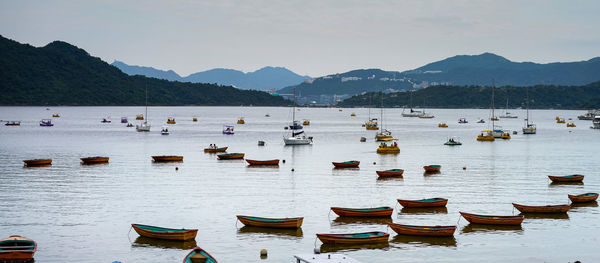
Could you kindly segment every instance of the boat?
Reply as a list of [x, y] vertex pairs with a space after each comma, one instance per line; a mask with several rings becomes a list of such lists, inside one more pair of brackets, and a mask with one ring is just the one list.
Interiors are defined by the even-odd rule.
[[135, 126], [131, 123], [127, 123], [126, 127], [133, 127]]
[[377, 141], [384, 141], [395, 140], [393, 137], [391, 132], [386, 129], [383, 128], [383, 119], [384, 111], [383, 96], [383, 92], [380, 93], [381, 99], [381, 107], [380, 111], [381, 117], [380, 115], [381, 125], [378, 127], [380, 128], [378, 133], [376, 134], [375, 139]]
[[379, 147], [377, 149], [377, 153], [380, 154], [398, 154], [400, 151], [399, 147], [398, 147], [396, 142], [394, 142], [389, 145], [386, 144], [388, 143], [382, 142], [384, 143], [380, 143]]
[[433, 117], [435, 116], [430, 114], [424, 113], [423, 113], [423, 115], [418, 116], [418, 118], [425, 119], [435, 118]]
[[308, 119], [304, 119], [302, 124], [305, 126], [310, 126], [310, 120]]
[[5, 126], [20, 126], [20, 123], [22, 122], [18, 121], [7, 121], [5, 124]]
[[97, 156], [93, 157], [88, 157], [80, 158], [83, 164], [93, 164], [104, 163], [108, 163], [109, 161], [109, 157], [101, 156]]
[[590, 127], [593, 129], [600, 129], [600, 114], [599, 116], [595, 116], [592, 122], [593, 126]]
[[477, 137], [477, 141], [495, 141], [495, 138], [493, 134], [493, 131], [489, 130], [482, 130], [480, 134]]
[[187, 254], [183, 260], [183, 263], [217, 263], [217, 260], [211, 255], [200, 247], [196, 247], [191, 251]]
[[426, 236], [433, 236], [444, 237], [453, 236], [455, 231], [457, 227], [455, 226], [425, 226], [409, 225], [397, 224], [393, 223], [388, 225], [392, 230], [401, 235]]
[[174, 117], [168, 117], [167, 122], [165, 123], [170, 124], [176, 124], [176, 121]]
[[366, 130], [378, 130], [379, 128], [378, 123], [378, 119], [376, 118], [371, 118], [370, 120], [365, 123], [365, 126]]
[[168, 135], [170, 134], [167, 126], [163, 126], [161, 129], [161, 135]]
[[176, 156], [165, 155], [161, 156], [152, 156], [153, 161], [156, 162], [182, 162], [183, 160], [183, 156]]
[[459, 124], [466, 124], [469, 122], [465, 119], [467, 118], [460, 118], [458, 121]]
[[423, 111], [415, 110], [413, 108], [413, 93], [414, 92], [410, 91], [410, 107], [409, 111], [406, 111], [406, 108], [403, 108], [403, 110], [401, 114], [402, 117], [418, 117], [424, 115], [424, 113]]
[[389, 237], [388, 233], [377, 231], [372, 232], [357, 233], [337, 234], [316, 234], [320, 241], [326, 244], [366, 244], [375, 243], [388, 242]]
[[1, 239], [0, 242], [0, 262], [28, 262], [33, 260], [34, 255], [37, 250], [37, 244], [34, 240], [30, 239], [17, 235], [12, 235], [7, 238]]
[[502, 139], [507, 140], [511, 139], [510, 131], [508, 130], [503, 130], [503, 132], [501, 136], [499, 137]]
[[576, 123], [575, 125], [574, 121], [570, 120], [572, 121], [568, 121], [566, 124], [567, 127], [576, 127]]
[[231, 159], [243, 159], [245, 154], [243, 153], [226, 153], [224, 154], [219, 154], [217, 155], [218, 159], [222, 160]]
[[145, 121], [139, 125], [136, 125], [136, 131], [139, 132], [149, 132], [151, 128], [151, 126], [144, 117], [145, 115], [147, 119], [148, 112], [147, 114], [148, 97], [148, 93], [147, 88], [146, 86], [145, 95], [145, 114], [141, 116], [140, 115], [137, 115], [136, 120], [143, 120]]
[[231, 135], [235, 134], [234, 133], [234, 126], [230, 125], [223, 125], [223, 127], [222, 134]]
[[204, 152], [207, 153], [225, 152], [227, 152], [225, 151], [229, 148], [227, 147], [220, 147], [212, 146], [214, 147], [204, 148]]
[[350, 208], [334, 207], [329, 208], [339, 216], [363, 217], [387, 217], [392, 215], [393, 211], [393, 207], [386, 207], [364, 208]]
[[518, 210], [523, 213], [565, 213], [570, 209], [570, 205], [569, 204], [559, 205], [554, 205], [534, 206], [524, 205], [513, 203], [512, 203], [514, 207]]
[[237, 121], [237, 124], [245, 124], [245, 122], [244, 117], [239, 117]]
[[357, 115], [355, 113], [350, 113], [352, 114], [349, 116], [354, 117]]
[[121, 117], [121, 123], [128, 123], [128, 118], [126, 117]]
[[284, 136], [283, 139], [285, 145], [308, 145], [313, 143], [313, 137], [307, 137], [303, 130], [303, 126], [295, 119], [296, 105], [296, 91], [294, 87], [293, 97], [292, 118], [292, 123], [288, 126], [292, 133], [288, 136]]
[[279, 165], [279, 159], [267, 160], [254, 160], [246, 159], [246, 162], [250, 165]]
[[51, 120], [52, 119], [42, 119], [39, 123], [40, 126], [46, 127], [50, 127], [54, 126], [54, 125]]
[[52, 159], [32, 159], [28, 160], [24, 160], [22, 161], [26, 164], [24, 165], [30, 167], [33, 166], [47, 166], [52, 164]]
[[449, 138], [447, 142], [443, 143], [445, 144], [443, 145], [454, 146], [462, 145], [462, 144], [457, 137], [453, 137]]
[[550, 180], [551, 180], [554, 182], [579, 182], [583, 181], [584, 177], [584, 175], [574, 174], [575, 175], [559, 176], [548, 176]]
[[197, 122], [199, 120], [195, 117], [193, 117], [192, 121], [195, 122]]
[[57, 114], [54, 114], [51, 116], [57, 118], [60, 117], [60, 115], [56, 113]]
[[409, 208], [413, 208], [434, 207], [445, 207], [448, 201], [448, 199], [442, 198], [427, 198], [429, 199], [411, 200], [397, 199], [398, 203], [404, 207]]
[[180, 241], [195, 239], [198, 229], [176, 229], [145, 225], [137, 224], [132, 224], [132, 228], [141, 236], [152, 238], [174, 240], [182, 240]]
[[332, 162], [335, 168], [344, 168], [355, 167], [359, 167], [360, 161], [352, 160], [353, 161], [339, 162]]
[[485, 120], [481, 119], [480, 119], [476, 122], [479, 123], [485, 123]]
[[468, 213], [458, 211], [468, 222], [478, 224], [501, 225], [521, 225], [524, 219], [524, 215], [510, 216], [481, 215]]
[[265, 117], [270, 117], [270, 114], [265, 114]]
[[598, 198], [599, 194], [597, 193], [583, 193], [585, 194], [573, 195], [568, 194], [569, 199], [574, 203], [579, 203], [590, 202], [594, 201]]
[[439, 128], [446, 128], [449, 126], [444, 122], [440, 123], [438, 125]]
[[518, 118], [518, 116], [514, 115], [511, 114], [508, 110], [508, 103], [509, 99], [507, 94], [506, 106], [505, 110], [504, 115], [500, 115], [499, 118]]
[[428, 165], [423, 167], [426, 173], [427, 172], [439, 172], [441, 168], [441, 165]]
[[564, 118], [558, 118], [558, 120], [556, 120], [556, 123], [562, 124], [566, 123]]
[[582, 115], [579, 115], [578, 118], [580, 120], [593, 120], [595, 116], [596, 116], [600, 115], [600, 110], [596, 110], [592, 109], [593, 110], [587, 110], [589, 111]]
[[499, 118], [497, 116], [493, 116], [489, 119], [492, 121], [499, 121]]
[[525, 127], [522, 128], [523, 135], [524, 134], [536, 134], [536, 125], [532, 123], [529, 122], [529, 117], [530, 119], [529, 112], [529, 102], [528, 89], [526, 89], [526, 96], [527, 100], [526, 105], [527, 109], [526, 112]]
[[110, 117], [106, 118], [103, 118], [101, 122], [102, 123], [111, 123], [111, 120], [108, 118]]
[[144, 115], [142, 114], [137, 114], [136, 116], [136, 120], [144, 120]]
[[303, 217], [283, 218], [269, 218], [257, 217], [251, 216], [237, 215], [238, 220], [247, 226], [265, 227], [274, 228], [301, 228], [303, 221]]
[[387, 170], [381, 171], [376, 171], [376, 174], [380, 177], [402, 177], [404, 170], [402, 169], [391, 169]]

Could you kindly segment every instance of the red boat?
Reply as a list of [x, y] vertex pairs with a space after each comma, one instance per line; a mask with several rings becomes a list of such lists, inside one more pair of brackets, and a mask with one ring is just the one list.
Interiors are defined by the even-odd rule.
[[514, 203], [513, 202], [513, 206], [518, 210], [523, 213], [563, 213], [567, 212], [570, 208], [570, 205], [567, 204], [563, 205], [554, 205], [534, 206], [522, 205]]
[[594, 201], [598, 198], [599, 194], [597, 193], [584, 193], [586, 194], [572, 195], [568, 195], [569, 199], [574, 203], [579, 203], [590, 202]]
[[510, 216], [506, 216], [484, 215], [480, 215], [462, 212], [460, 213], [468, 222], [478, 224], [501, 225], [520, 225], [524, 219], [524, 215]]
[[393, 207], [386, 207], [364, 208], [349, 208], [335, 207], [331, 207], [331, 210], [339, 216], [344, 216], [367, 217], [379, 217], [390, 216], [393, 212]]
[[353, 161], [339, 162], [332, 162], [333, 165], [337, 168], [343, 168], [354, 167], [358, 167], [360, 163], [360, 161], [351, 160]]
[[37, 243], [33, 240], [23, 237], [17, 235], [13, 235], [0, 241], [0, 262], [26, 262], [32, 260], [35, 253], [37, 249]]
[[428, 198], [430, 199], [413, 200], [409, 200], [397, 199], [398, 202], [404, 207], [412, 208], [423, 207], [445, 207], [448, 201], [448, 199], [442, 198]]
[[423, 167], [426, 173], [427, 172], [439, 172], [441, 168], [441, 165], [428, 165]]
[[279, 159], [269, 160], [254, 160], [246, 159], [246, 163], [247, 161], [249, 165], [279, 165]]
[[25, 165], [30, 167], [33, 166], [47, 166], [52, 164], [52, 159], [33, 159], [29, 160], [24, 160], [22, 161], [26, 164]]
[[455, 226], [419, 226], [411, 225], [393, 224], [389, 224], [390, 228], [399, 234], [404, 235], [427, 236], [453, 236], [454, 233], [457, 227]]
[[574, 174], [575, 175], [561, 176], [548, 176], [550, 180], [551, 180], [554, 182], [580, 182], [584, 179], [584, 175]]
[[380, 171], [376, 171], [377, 175], [380, 177], [392, 177], [396, 176], [401, 177], [403, 174], [404, 170], [402, 169], [389, 169], [391, 170]]

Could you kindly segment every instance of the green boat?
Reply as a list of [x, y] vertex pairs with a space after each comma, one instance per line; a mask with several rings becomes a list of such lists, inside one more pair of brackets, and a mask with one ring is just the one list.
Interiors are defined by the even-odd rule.
[[200, 247], [196, 247], [184, 258], [183, 263], [193, 263], [197, 262], [210, 263], [217, 263], [217, 260], [207, 252], [205, 251], [201, 248]]
[[448, 140], [444, 145], [453, 146], [462, 145], [462, 144], [458, 139], [458, 138], [453, 137], [449, 139]]

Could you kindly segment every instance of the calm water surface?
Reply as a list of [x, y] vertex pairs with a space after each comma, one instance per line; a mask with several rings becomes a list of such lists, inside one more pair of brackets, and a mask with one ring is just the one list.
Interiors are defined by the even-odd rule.
[[[576, 121], [576, 129], [555, 123], [554, 116], [576, 118], [582, 111], [532, 111], [532, 119], [538, 126], [538, 135], [514, 135], [510, 141], [476, 142], [476, 134], [488, 124], [476, 124], [477, 119], [490, 117], [487, 110], [431, 110], [435, 119], [401, 118], [399, 109], [386, 109], [384, 123], [397, 139], [402, 152], [398, 155], [377, 155], [373, 132], [360, 127], [368, 117], [368, 109], [299, 109], [297, 119], [310, 118], [312, 123], [305, 130], [316, 139], [313, 146], [283, 146], [284, 125], [291, 119], [291, 109], [252, 107], [151, 107], [148, 112], [153, 132], [141, 134], [119, 122], [122, 115], [134, 122], [142, 107], [53, 107], [48, 111], [43, 107], [0, 107], [0, 120], [22, 120], [21, 127], [0, 126], [0, 237], [17, 234], [37, 240], [39, 246], [35, 262], [178, 262], [196, 245], [208, 251], [221, 262], [293, 262], [292, 254], [312, 253], [315, 245], [323, 250], [344, 253], [364, 262], [475, 262], [484, 258], [490, 262], [599, 262], [600, 210], [597, 203], [575, 207], [564, 216], [528, 216], [519, 228], [494, 228], [470, 225], [459, 217], [458, 211], [505, 215], [517, 214], [511, 202], [542, 205], [568, 203], [567, 194], [600, 191], [598, 168], [600, 131], [590, 129], [591, 121]], [[342, 233], [385, 230], [391, 234], [390, 244], [368, 247], [322, 246], [315, 233]], [[131, 223], [200, 229], [195, 242], [162, 242], [139, 237], [130, 227]], [[424, 225], [459, 224], [454, 238], [446, 239], [397, 236], [386, 224], [391, 222]], [[302, 230], [266, 231], [236, 223], [236, 214], [270, 217], [305, 216]], [[249, 168], [243, 160], [218, 161], [215, 155], [203, 153], [202, 149], [210, 143], [229, 146], [230, 152], [244, 152], [249, 159], [286, 159], [285, 163], [276, 168]], [[345, 220], [328, 211], [331, 206], [359, 207], [388, 206], [396, 207], [391, 220]], [[400, 209], [395, 199], [415, 199], [429, 197], [449, 197], [447, 208], [430, 211]], [[553, 185], [546, 176], [574, 174], [585, 174], [584, 184]], [[375, 170], [405, 168], [404, 179], [377, 180]], [[79, 164], [79, 157], [109, 155], [111, 164], [86, 166]], [[184, 162], [175, 164], [153, 164], [151, 155], [184, 155]], [[498, 123], [505, 128], [521, 131], [525, 111], [512, 110], [520, 119], [502, 120]], [[22, 159], [53, 158], [52, 167], [24, 168]], [[330, 161], [361, 160], [360, 169], [334, 170]], [[246, 125], [236, 125], [236, 135], [221, 135], [222, 124], [234, 124], [239, 116], [245, 116]], [[168, 116], [175, 116], [178, 124], [170, 125], [171, 136], [160, 136], [160, 130]], [[53, 113], [60, 113], [53, 127], [39, 127], [37, 122]], [[442, 173], [424, 176], [422, 165], [442, 164]], [[459, 136], [463, 146], [451, 147], [442, 145], [449, 136]], [[258, 251], [263, 248], [269, 249], [268, 259], [260, 259]], [[466, 117], [471, 123], [462, 126], [457, 123], [459, 117]], [[112, 124], [101, 124], [100, 119], [112, 115]], [[450, 127], [443, 129], [436, 127], [439, 121], [446, 121]], [[267, 142], [265, 147], [256, 146], [258, 139]], [[363, 136], [369, 139], [363, 143], [358, 140]], [[372, 110], [374, 118], [380, 111]]]

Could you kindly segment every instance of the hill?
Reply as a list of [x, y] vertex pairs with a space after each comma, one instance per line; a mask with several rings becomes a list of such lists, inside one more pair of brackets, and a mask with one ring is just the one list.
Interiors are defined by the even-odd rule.
[[55, 41], [43, 47], [35, 47], [17, 42], [0, 36], [0, 93], [0, 105], [143, 105], [145, 100], [145, 89], [148, 88], [149, 104], [156, 105], [288, 105], [287, 101], [280, 97], [272, 96], [265, 92], [253, 91], [244, 91], [230, 87], [211, 84], [197, 84], [177, 82], [173, 82], [140, 76], [129, 76], [98, 58], [90, 56], [86, 51], [64, 42]]

